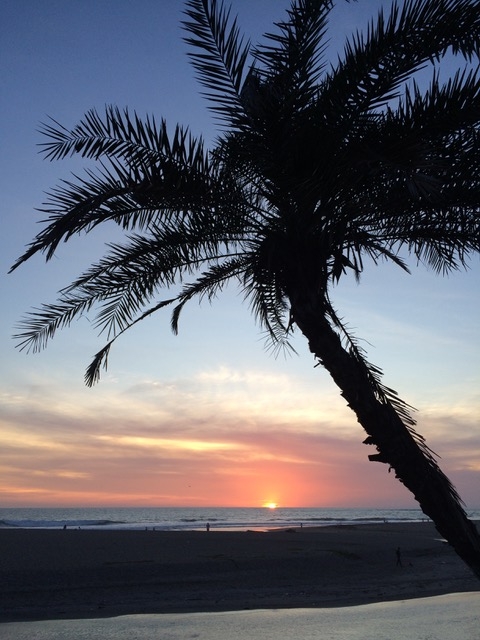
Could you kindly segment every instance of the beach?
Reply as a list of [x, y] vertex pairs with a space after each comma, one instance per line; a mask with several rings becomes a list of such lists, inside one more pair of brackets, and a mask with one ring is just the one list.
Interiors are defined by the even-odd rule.
[[[1, 622], [104, 618], [137, 614], [162, 614], [276, 609], [349, 607], [362, 605], [479, 591], [479, 582], [449, 546], [439, 536], [432, 524], [418, 522], [294, 528], [264, 532], [252, 531], [202, 531], [50, 530], [0, 529]], [[401, 567], [397, 562], [396, 550], [400, 546]]]

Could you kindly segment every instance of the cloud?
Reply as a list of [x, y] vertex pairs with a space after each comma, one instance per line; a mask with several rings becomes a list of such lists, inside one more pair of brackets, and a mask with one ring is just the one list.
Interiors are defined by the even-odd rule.
[[[191, 377], [167, 382], [160, 380], [139, 380], [125, 389], [111, 383], [100, 393], [61, 391], [45, 382], [23, 394], [4, 392], [0, 440], [3, 466], [0, 470], [5, 504], [102, 504], [256, 505], [271, 501], [286, 505], [388, 505], [413, 506], [410, 494], [389, 474], [386, 466], [368, 462], [369, 449], [361, 444], [365, 434], [349, 410], [332, 396], [311, 399], [311, 390], [284, 374], [221, 367], [194, 373]], [[444, 455], [443, 467], [457, 485], [456, 477], [468, 491], [465, 500], [472, 502], [472, 478], [479, 479], [480, 439], [475, 426], [474, 412], [467, 407], [449, 413], [441, 406], [423, 412], [419, 430], [427, 436], [427, 443]]]

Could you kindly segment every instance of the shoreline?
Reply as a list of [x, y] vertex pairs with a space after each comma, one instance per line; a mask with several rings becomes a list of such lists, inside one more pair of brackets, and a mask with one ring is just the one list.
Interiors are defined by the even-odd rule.
[[[267, 531], [172, 531], [0, 529], [0, 563], [1, 589], [0, 622], [109, 617], [130, 614], [180, 613], [351, 606], [448, 594], [480, 591], [480, 583], [429, 523], [382, 523], [277, 529]], [[401, 549], [402, 566], [396, 566], [396, 547]]]

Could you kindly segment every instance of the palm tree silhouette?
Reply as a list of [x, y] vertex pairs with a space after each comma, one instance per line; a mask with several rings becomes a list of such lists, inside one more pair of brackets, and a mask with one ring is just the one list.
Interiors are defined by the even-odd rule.
[[[479, 250], [479, 151], [480, 87], [477, 58], [480, 46], [480, 3], [476, 0], [407, 0], [378, 15], [365, 35], [357, 34], [347, 41], [343, 58], [331, 67], [326, 58], [327, 23], [333, 0], [294, 0], [283, 19], [258, 47], [245, 40], [229, 10], [218, 0], [187, 0], [184, 25], [191, 60], [219, 124], [219, 137], [209, 150], [185, 129], [109, 106], [103, 115], [92, 109], [71, 131], [53, 120], [43, 126], [45, 158], [61, 159], [74, 154], [97, 161], [97, 168], [54, 189], [43, 209], [48, 222], [11, 269], [43, 251], [49, 261], [59, 243], [108, 221], [125, 230], [125, 242], [109, 246], [105, 256], [59, 293], [57, 301], [27, 315], [18, 338], [20, 349], [41, 350], [56, 331], [96, 307], [95, 325], [108, 333], [107, 342], [87, 369], [86, 384], [95, 384], [114, 341], [130, 327], [166, 305], [173, 305], [172, 328], [176, 333], [181, 310], [192, 298], [214, 298], [230, 280], [240, 285], [256, 318], [275, 346], [286, 345], [296, 327], [304, 335], [318, 364], [326, 368], [368, 435], [365, 442], [377, 451], [368, 457], [387, 464], [467, 564], [480, 578], [480, 537], [467, 517], [457, 492], [438, 466], [435, 457], [415, 429], [410, 407], [382, 382], [381, 370], [367, 361], [366, 355], [332, 304], [330, 291], [347, 274], [359, 279], [366, 263], [390, 261], [407, 271], [408, 256], [440, 273], [464, 267], [471, 253]], [[444, 56], [453, 53], [464, 61], [456, 74], [442, 84], [438, 70]], [[424, 90], [415, 81], [415, 73], [429, 65], [433, 68], [431, 84]], [[161, 290], [174, 290], [164, 299]]]

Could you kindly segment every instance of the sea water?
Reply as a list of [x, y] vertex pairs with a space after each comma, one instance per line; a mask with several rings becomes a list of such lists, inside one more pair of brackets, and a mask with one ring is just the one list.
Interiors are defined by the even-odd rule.
[[114, 618], [88, 620], [62, 620], [0, 624], [0, 634], [3, 640], [64, 640], [70, 637], [79, 640], [182, 640], [193, 638], [208, 640], [300, 640], [480, 640], [478, 613], [480, 609], [480, 592], [464, 594], [454, 594], [404, 601], [322, 609], [302, 609], [208, 613], [121, 616]]
[[[8, 508], [0, 509], [0, 528], [59, 528], [118, 529], [197, 530], [205, 529], [207, 522], [213, 530], [262, 530], [303, 526], [322, 526], [342, 524], [362, 524], [382, 522], [415, 522], [428, 520], [420, 509], [341, 509], [317, 508], [152, 508], [107, 508]], [[480, 510], [471, 510], [468, 515], [473, 519], [480, 519]]]

